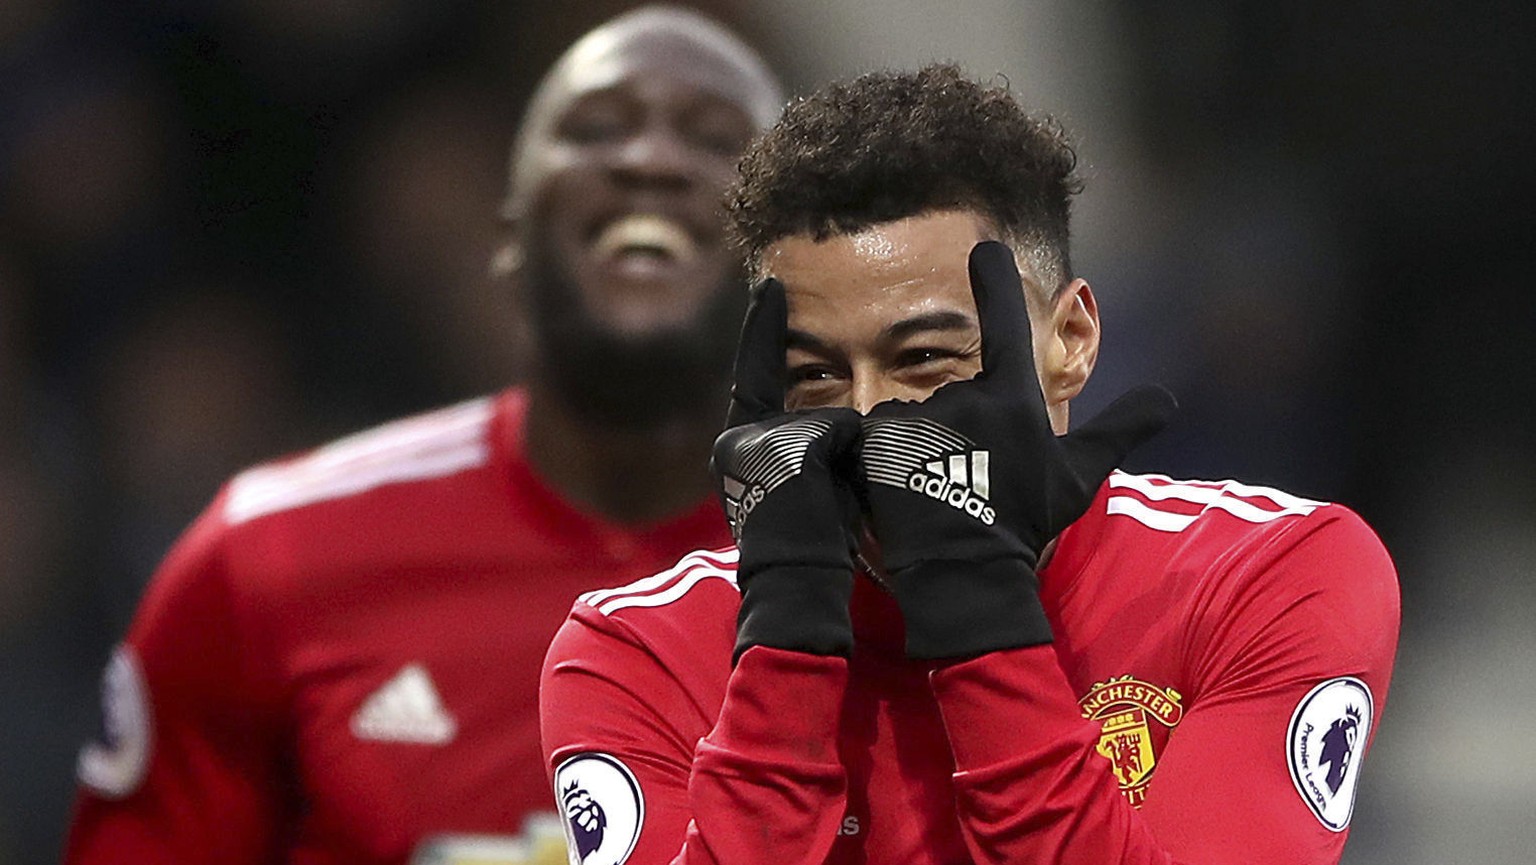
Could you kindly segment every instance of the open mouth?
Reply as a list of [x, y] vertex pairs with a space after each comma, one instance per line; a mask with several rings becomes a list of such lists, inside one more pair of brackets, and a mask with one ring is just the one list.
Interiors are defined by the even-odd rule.
[[699, 257], [699, 248], [691, 233], [680, 223], [670, 218], [651, 213], [637, 213], [623, 216], [606, 225], [598, 234], [593, 244], [593, 250], [599, 259], [621, 263], [663, 263], [690, 264]]

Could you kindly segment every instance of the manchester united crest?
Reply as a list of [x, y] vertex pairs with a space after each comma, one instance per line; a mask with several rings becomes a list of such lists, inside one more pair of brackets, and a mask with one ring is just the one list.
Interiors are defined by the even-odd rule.
[[1139, 808], [1144, 801], [1158, 753], [1172, 729], [1181, 720], [1183, 713], [1180, 693], [1170, 688], [1163, 688], [1127, 675], [1095, 684], [1079, 701], [1084, 717], [1102, 722], [1097, 751], [1109, 760], [1122, 792], [1133, 807]]

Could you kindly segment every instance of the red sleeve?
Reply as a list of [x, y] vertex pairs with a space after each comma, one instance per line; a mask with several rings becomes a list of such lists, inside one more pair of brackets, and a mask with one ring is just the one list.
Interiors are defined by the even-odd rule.
[[104, 687], [103, 738], [81, 750], [81, 787], [64, 857], [70, 865], [101, 863], [263, 863], [275, 861], [282, 807], [278, 772], [280, 744], [267, 651], [239, 613], [220, 553], [223, 529], [216, 504], [177, 544], [153, 578], [123, 645], [117, 650]]
[[[1196, 865], [1317, 865], [1337, 863], [1343, 851], [1355, 780], [1385, 699], [1395, 652], [1399, 614], [1396, 573], [1375, 535], [1349, 511], [1336, 507], [1333, 514], [1282, 552], [1256, 566], [1260, 572], [1239, 575], [1254, 587], [1245, 605], [1220, 612], [1225, 637], [1212, 677], [1169, 740], [1142, 811], [1133, 809], [1119, 792], [1107, 761], [1097, 756], [1098, 725], [1081, 717], [1074, 695], [1049, 646], [997, 653], [937, 671], [931, 679], [956, 760], [957, 807], [972, 855], [977, 863], [1186, 863]], [[1345, 796], [1332, 812], [1313, 811], [1302, 791], [1309, 782], [1292, 768], [1296, 762], [1317, 761], [1317, 738], [1310, 757], [1290, 758], [1297, 722], [1306, 721], [1313, 697], [1331, 689], [1365, 698], [1354, 708], [1371, 713]]]
[[836, 725], [847, 677], [846, 661], [762, 648], [750, 649], [731, 673], [716, 722], [666, 668], [619, 624], [604, 619], [595, 624], [573, 614], [551, 645], [541, 686], [541, 723], [548, 766], [576, 861], [595, 849], [611, 850], [600, 859], [642, 865], [724, 863], [735, 865], [819, 865], [828, 855], [844, 810], [846, 779], [836, 753]]

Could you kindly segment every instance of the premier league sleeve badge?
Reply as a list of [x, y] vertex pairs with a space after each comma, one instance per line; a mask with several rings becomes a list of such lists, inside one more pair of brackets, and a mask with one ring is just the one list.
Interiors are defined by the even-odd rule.
[[77, 777], [83, 785], [104, 799], [123, 799], [136, 791], [145, 778], [151, 755], [153, 723], [148, 691], [137, 656], [131, 647], [121, 644], [113, 652], [102, 679], [100, 727], [95, 738], [81, 749], [77, 763]]
[[554, 792], [562, 812], [570, 857], [572, 865], [621, 865], [634, 850], [643, 824], [644, 802], [639, 784], [632, 772], [617, 757], [600, 753], [582, 753], [565, 760], [554, 773]]
[[1341, 832], [1347, 828], [1351, 818], [1363, 754], [1373, 720], [1374, 704], [1370, 690], [1364, 682], [1354, 677], [1339, 677], [1319, 683], [1302, 698], [1292, 716], [1287, 735], [1287, 762], [1297, 791], [1320, 822], [1331, 831]]

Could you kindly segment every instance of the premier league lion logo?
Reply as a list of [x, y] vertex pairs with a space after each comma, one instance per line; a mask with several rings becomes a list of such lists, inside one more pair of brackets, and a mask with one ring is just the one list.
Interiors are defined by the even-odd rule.
[[580, 860], [584, 860], [591, 853], [601, 847], [607, 820], [602, 808], [586, 789], [573, 783], [563, 791], [562, 797], [565, 816], [571, 827]]
[[587, 752], [573, 756], [561, 763], [555, 774], [553, 791], [558, 799], [565, 829], [568, 853], [572, 865], [623, 865], [635, 848], [644, 822], [644, 803], [639, 784], [634, 775], [619, 758], [605, 753]]
[[1345, 712], [1345, 717], [1335, 720], [1328, 731], [1322, 736], [1322, 748], [1318, 763], [1329, 765], [1324, 781], [1333, 793], [1337, 793], [1348, 769], [1355, 749], [1361, 717], [1360, 709], [1350, 705]]

